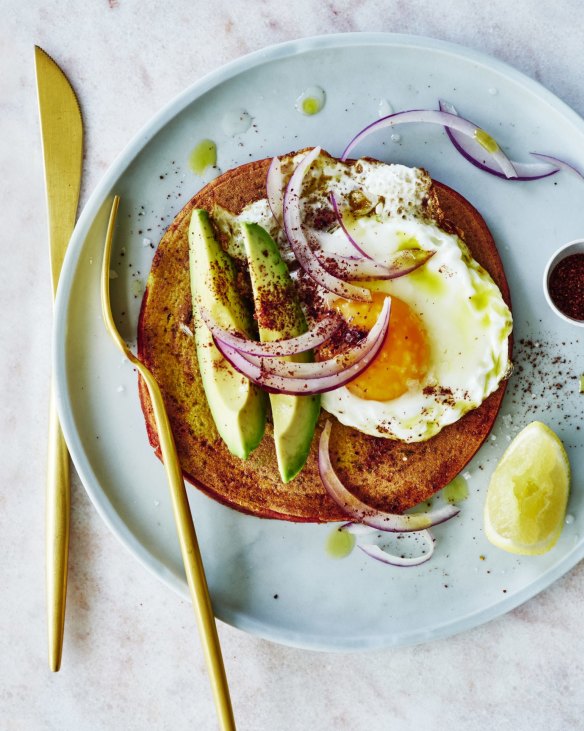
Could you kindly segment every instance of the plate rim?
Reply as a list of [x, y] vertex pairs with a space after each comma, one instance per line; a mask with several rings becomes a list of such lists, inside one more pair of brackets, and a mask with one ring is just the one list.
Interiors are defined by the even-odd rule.
[[[566, 103], [540, 83], [507, 63], [482, 52], [459, 44], [421, 35], [372, 32], [352, 32], [319, 35], [288, 41], [263, 48], [232, 60], [195, 81], [169, 101], [143, 125], [111, 163], [85, 204], [72, 234], [63, 264], [54, 309], [52, 349], [52, 365], [55, 378], [55, 396], [62, 430], [74, 465], [86, 492], [100, 517], [120, 542], [146, 569], [183, 598], [189, 598], [187, 583], [149, 551], [130, 530], [104, 492], [87, 456], [73, 417], [72, 402], [68, 389], [66, 348], [67, 332], [67, 316], [73, 279], [89, 231], [104, 204], [112, 197], [112, 188], [131, 163], [161, 129], [203, 94], [222, 83], [262, 64], [314, 51], [355, 46], [402, 46], [449, 53], [485, 66], [519, 84], [546, 102], [584, 134], [584, 120]], [[481, 625], [507, 613], [547, 588], [576, 565], [584, 556], [584, 538], [551, 569], [516, 594], [466, 615], [436, 625], [431, 629], [417, 629], [400, 636], [348, 637], [324, 641], [320, 635], [289, 630], [275, 624], [268, 625], [244, 613], [227, 609], [215, 611], [217, 618], [241, 630], [274, 642], [303, 649], [327, 651], [362, 651], [409, 645], [447, 637]]]

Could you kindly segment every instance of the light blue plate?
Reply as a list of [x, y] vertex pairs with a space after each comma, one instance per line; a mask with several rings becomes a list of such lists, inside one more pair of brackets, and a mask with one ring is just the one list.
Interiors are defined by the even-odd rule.
[[[515, 313], [516, 367], [494, 434], [468, 467], [470, 494], [459, 517], [436, 529], [437, 549], [431, 561], [415, 569], [386, 568], [357, 551], [342, 561], [330, 558], [324, 548], [332, 526], [299, 525], [247, 517], [213, 502], [192, 488], [189, 492], [217, 617], [233, 625], [274, 641], [312, 649], [341, 650], [394, 646], [447, 636], [497, 617], [544, 589], [584, 556], [583, 450], [582, 404], [575, 378], [584, 368], [579, 331], [555, 317], [546, 305], [541, 288], [542, 271], [550, 254], [562, 243], [584, 236], [583, 182], [565, 173], [530, 184], [499, 180], [474, 169], [454, 151], [440, 127], [402, 126], [398, 143], [384, 133], [365, 141], [359, 153], [426, 168], [435, 177], [463, 193], [484, 214], [498, 244], [510, 283]], [[135, 338], [141, 291], [154, 252], [143, 238], [157, 243], [166, 225], [204, 182], [188, 169], [188, 154], [199, 140], [209, 137], [217, 142], [219, 167], [224, 170], [251, 160], [318, 144], [338, 155], [355, 132], [377, 117], [380, 99], [388, 100], [394, 109], [435, 108], [440, 96], [454, 103], [462, 113], [494, 134], [513, 159], [527, 160], [530, 149], [564, 156], [584, 168], [584, 121], [548, 91], [505, 64], [458, 46], [424, 38], [381, 34], [328, 35], [276, 46], [235, 61], [194, 84], [150, 121], [112, 165], [82, 212], [67, 254], [56, 304], [55, 365], [61, 419], [74, 463], [96, 508], [112, 530], [146, 567], [185, 597], [187, 593], [163, 469], [148, 444], [138, 399], [135, 374], [110, 342], [100, 318], [99, 274], [106, 221], [113, 193], [121, 194], [122, 206], [112, 266], [118, 276], [111, 283], [116, 318], [129, 341]], [[569, 510], [572, 517], [556, 547], [544, 557], [519, 558], [493, 548], [482, 535], [482, 510], [489, 475], [512, 435], [536, 417], [556, 430], [568, 448], [575, 476]], [[326, 105], [320, 114], [308, 118], [295, 111], [294, 100], [314, 83], [326, 90]], [[220, 130], [225, 113], [246, 108], [255, 122], [247, 133], [230, 138]]]

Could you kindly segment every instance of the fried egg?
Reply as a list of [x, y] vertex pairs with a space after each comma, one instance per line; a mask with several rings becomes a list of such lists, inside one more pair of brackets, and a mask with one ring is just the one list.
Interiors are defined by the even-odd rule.
[[[510, 372], [508, 339], [512, 329], [512, 317], [500, 291], [487, 272], [472, 257], [463, 240], [439, 227], [432, 215], [431, 179], [424, 170], [366, 160], [346, 164], [322, 154], [305, 177], [301, 206], [306, 225], [318, 229], [318, 243], [324, 253], [355, 256], [355, 249], [331, 216], [330, 195], [333, 191], [340, 205], [346, 227], [363, 250], [379, 263], [388, 263], [399, 250], [419, 248], [434, 254], [421, 268], [397, 279], [364, 283], [372, 292], [372, 302], [347, 301], [318, 287], [313, 296], [319, 310], [337, 310], [352, 331], [365, 332], [372, 328], [388, 295], [393, 300], [389, 328], [379, 355], [360, 376], [347, 385], [322, 395], [322, 407], [345, 425], [375, 436], [410, 442], [426, 440], [482, 403]], [[250, 204], [237, 218], [257, 222], [273, 234], [287, 262], [294, 262], [291, 250], [265, 199]], [[289, 176], [301, 156], [285, 160], [284, 173]]]

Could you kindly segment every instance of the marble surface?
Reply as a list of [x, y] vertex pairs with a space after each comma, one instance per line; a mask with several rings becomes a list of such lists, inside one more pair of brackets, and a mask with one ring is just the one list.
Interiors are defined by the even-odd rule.
[[[0, 419], [0, 547], [0, 727], [8, 729], [215, 729], [216, 724], [207, 677], [190, 607], [144, 571], [104, 526], [74, 477], [67, 629], [62, 671], [51, 676], [46, 664], [43, 495], [51, 317], [44, 197], [34, 81], [33, 44], [38, 43], [59, 61], [76, 86], [85, 115], [87, 141], [82, 203], [125, 143], [157, 109], [199, 76], [240, 55], [278, 41], [327, 32], [380, 30], [428, 35], [468, 45], [503, 59], [540, 81], [584, 116], [582, 23], [584, 10], [579, 0], [566, 0], [556, 6], [527, 0], [479, 2], [433, 0], [341, 2], [251, 3], [216, 0], [212, 3], [166, 2], [163, 9], [152, 0], [96, 0], [92, 3], [0, 0], [0, 52], [3, 72], [0, 76], [0, 210], [5, 232], [3, 244], [4, 274], [0, 291], [0, 368], [6, 388]], [[220, 632], [238, 726], [242, 729], [413, 729], [567, 730], [581, 728], [584, 709], [584, 637], [579, 627], [584, 602], [584, 568], [580, 565], [547, 591], [499, 620], [451, 639], [410, 648], [359, 655], [316, 654], [273, 645], [221, 624]]]

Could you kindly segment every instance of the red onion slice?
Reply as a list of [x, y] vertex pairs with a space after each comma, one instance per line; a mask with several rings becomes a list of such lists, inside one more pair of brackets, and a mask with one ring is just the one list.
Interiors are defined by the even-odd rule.
[[303, 229], [300, 208], [300, 198], [304, 176], [311, 165], [320, 154], [321, 148], [316, 146], [311, 152], [307, 153], [297, 166], [289, 181], [284, 197], [283, 219], [285, 232], [298, 262], [304, 271], [319, 285], [345, 299], [370, 302], [372, 298], [369, 290], [343, 281], [326, 271], [314, 254], [310, 247]]
[[[413, 122], [435, 124], [455, 130], [468, 137], [476, 140], [476, 133], [483, 131], [471, 122], [457, 115], [442, 111], [430, 110], [410, 110], [392, 114], [375, 121], [363, 129], [349, 142], [342, 155], [341, 160], [345, 161], [354, 148], [368, 135], [379, 130], [405, 123]], [[507, 178], [516, 178], [517, 174], [513, 165], [497, 144], [497, 149], [492, 152], [485, 150], [486, 154], [494, 160]]]
[[346, 227], [335, 196], [332, 191], [330, 195], [330, 200], [337, 220], [346, 237], [353, 247], [364, 257], [371, 260], [373, 259], [353, 238]]
[[381, 264], [370, 259], [348, 257], [323, 251], [319, 251], [314, 254], [323, 267], [340, 278], [346, 280], [388, 279], [390, 274], [389, 269]]
[[450, 519], [460, 512], [460, 508], [450, 504], [436, 510], [421, 513], [402, 515], [389, 513], [377, 510], [359, 500], [342, 483], [334, 471], [330, 458], [329, 443], [332, 423], [327, 421], [320, 438], [318, 463], [321, 480], [330, 497], [355, 521], [379, 530], [393, 532], [411, 532], [426, 529]]
[[215, 339], [219, 340], [234, 349], [247, 355], [265, 357], [288, 356], [308, 351], [326, 342], [339, 327], [342, 321], [339, 317], [331, 316], [320, 321], [315, 328], [291, 339], [260, 343], [246, 338], [242, 335], [231, 332], [222, 328], [214, 321], [206, 307], [200, 307], [200, 313], [202, 318]]
[[281, 225], [283, 213], [283, 180], [281, 162], [278, 157], [274, 157], [268, 170], [266, 181], [266, 191], [268, 203], [273, 216]]
[[383, 563], [395, 566], [404, 567], [416, 566], [424, 563], [432, 557], [435, 547], [435, 543], [432, 535], [429, 530], [425, 529], [416, 532], [416, 535], [422, 538], [426, 544], [429, 550], [419, 556], [408, 558], [402, 556], [393, 554], [384, 548], [376, 544], [361, 540], [363, 536], [378, 532], [376, 529], [361, 523], [351, 523], [351, 522], [343, 524], [338, 530], [349, 533], [356, 537], [356, 546], [369, 556]]
[[326, 269], [327, 265], [323, 257], [330, 259], [345, 270], [348, 277], [354, 279], [367, 279], [371, 278], [382, 279], [393, 279], [409, 273], [425, 263], [435, 252], [427, 252], [417, 249], [406, 250], [408, 253], [398, 252], [392, 260], [386, 265], [379, 263], [362, 248], [349, 233], [344, 223], [340, 209], [334, 193], [330, 193], [330, 199], [338, 222], [347, 239], [361, 255], [369, 260], [361, 263], [352, 259], [328, 254], [318, 254], [319, 259]]
[[382, 324], [374, 347], [355, 364], [337, 374], [318, 378], [305, 379], [279, 376], [268, 373], [260, 366], [250, 362], [244, 355], [216, 338], [215, 344], [224, 357], [244, 376], [268, 392], [292, 395], [315, 395], [336, 389], [347, 384], [363, 372], [375, 358], [383, 344], [389, 321], [390, 306], [388, 298], [384, 304], [379, 320]]
[[574, 174], [580, 178], [584, 180], [584, 173], [572, 164], [566, 161], [561, 159], [554, 156], [535, 152], [531, 152], [530, 154], [537, 158], [545, 161], [569, 172]]
[[[490, 165], [487, 160], [488, 154], [485, 149], [475, 140], [461, 134], [456, 130], [446, 127], [446, 132], [455, 149], [468, 161], [476, 167], [499, 178], [507, 179], [506, 175], [496, 168]], [[559, 171], [559, 167], [554, 165], [531, 163], [523, 163], [512, 161], [512, 164], [518, 176], [510, 179], [516, 181], [528, 181], [541, 179], [553, 175]], [[458, 116], [458, 112], [452, 104], [443, 100], [439, 100], [440, 111]]]
[[434, 255], [436, 251], [430, 251], [416, 248], [401, 250], [394, 255], [386, 266], [372, 260], [354, 259], [321, 252], [317, 256], [325, 268], [332, 265], [339, 268], [338, 277], [359, 280], [390, 280], [398, 278], [413, 272], [424, 264]]
[[[435, 252], [416, 248], [404, 249], [395, 253], [386, 265], [371, 259], [365, 259], [361, 257], [349, 257], [325, 251], [321, 249], [313, 252], [325, 270], [334, 267], [341, 271], [332, 272], [337, 276], [351, 280], [385, 280], [394, 279], [410, 273], [424, 264], [433, 256]], [[321, 231], [310, 229], [308, 234], [317, 244], [321, 245], [323, 240]]]
[[387, 330], [386, 323], [386, 309], [390, 314], [391, 301], [388, 296], [375, 324], [369, 332], [357, 345], [343, 353], [330, 359], [318, 362], [308, 363], [291, 362], [280, 358], [260, 358], [243, 355], [246, 359], [264, 371], [284, 378], [307, 379], [321, 379], [327, 376], [332, 376], [347, 370], [361, 361], [375, 346]]
[[377, 544], [372, 543], [358, 542], [357, 547], [369, 556], [385, 564], [401, 567], [411, 567], [420, 565], [430, 560], [434, 552], [435, 544], [432, 536], [429, 530], [424, 529], [418, 532], [418, 533], [424, 540], [428, 548], [426, 552], [418, 556], [412, 557], [405, 557], [390, 553]]

